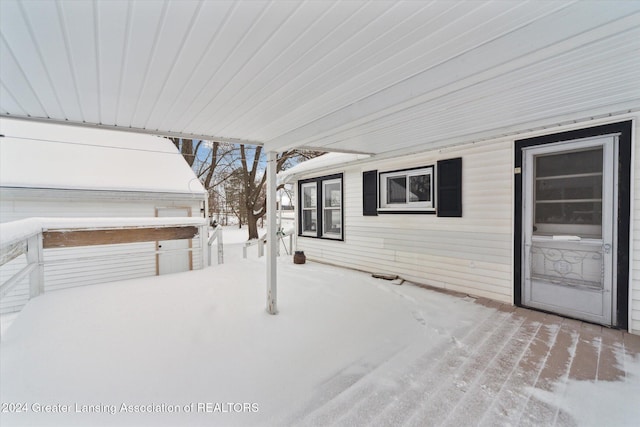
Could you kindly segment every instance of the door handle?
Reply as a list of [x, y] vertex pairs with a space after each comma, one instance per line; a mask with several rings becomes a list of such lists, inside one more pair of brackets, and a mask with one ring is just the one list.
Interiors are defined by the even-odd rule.
[[611, 251], [612, 245], [610, 244], [604, 244], [603, 246], [603, 250], [605, 254], [609, 254]]

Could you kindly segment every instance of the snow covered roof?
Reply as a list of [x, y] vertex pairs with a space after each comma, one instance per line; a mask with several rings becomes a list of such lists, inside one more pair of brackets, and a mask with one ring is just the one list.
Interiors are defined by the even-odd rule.
[[205, 190], [191, 169], [171, 141], [161, 137], [123, 132], [1, 118], [0, 123], [0, 132], [4, 137], [0, 138], [0, 187], [71, 189], [203, 194]]
[[321, 156], [302, 162], [291, 168], [277, 174], [279, 182], [288, 182], [295, 176], [322, 170], [345, 164], [368, 159], [372, 156], [365, 154], [339, 153], [327, 153]]

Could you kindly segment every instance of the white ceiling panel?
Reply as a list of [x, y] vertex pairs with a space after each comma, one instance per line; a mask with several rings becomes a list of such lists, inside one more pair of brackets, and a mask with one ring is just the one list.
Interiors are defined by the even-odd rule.
[[[7, 5], [16, 17], [16, 20], [1, 19], [2, 27], [6, 26], [13, 29], [3, 34], [3, 44], [1, 54], [3, 59], [7, 59], [6, 65], [3, 60], [3, 66], [13, 67], [13, 75], [21, 81], [21, 86], [27, 85], [37, 99], [40, 106], [47, 115], [64, 115], [62, 110], [42, 59], [42, 53], [39, 47], [34, 41], [31, 25], [27, 22], [19, 4]], [[11, 46], [16, 46], [23, 40], [32, 50], [20, 49], [12, 49]], [[42, 76], [47, 78], [38, 78]]]
[[[55, 2], [23, 2], [19, 4], [15, 2], [0, 3], [0, 10], [5, 6], [12, 8], [21, 6], [24, 20], [22, 23], [19, 16], [13, 17], [13, 14], [5, 13], [0, 14], [2, 17], [26, 26], [31, 34], [33, 46], [29, 48], [29, 38], [14, 40], [12, 46], [32, 56], [37, 56], [46, 72], [35, 77], [30, 80], [46, 82], [62, 110], [62, 117], [73, 118], [77, 121], [84, 121], [83, 110], [79, 101], [79, 95], [67, 48], [62, 26], [59, 19], [59, 9]], [[38, 96], [43, 99], [47, 97], [47, 90], [38, 92]], [[10, 33], [3, 24], [2, 34]], [[48, 117], [58, 117], [49, 113]], [[5, 57], [0, 57], [3, 64]]]
[[[576, 118], [583, 118], [596, 108], [613, 113], [622, 111], [626, 106], [640, 104], [640, 80], [636, 79], [640, 63], [640, 46], [629, 45], [623, 41], [636, 37], [640, 41], [640, 27], [628, 32], [597, 43], [587, 45], [562, 55], [515, 70], [507, 75], [482, 82], [461, 90], [448, 92], [433, 102], [422, 103], [375, 120], [352, 126], [329, 135], [320, 136], [303, 142], [311, 146], [338, 148], [344, 144], [351, 144], [350, 139], [358, 139], [353, 148], [359, 150], [374, 148], [378, 144], [389, 150], [400, 148], [412, 139], [417, 148], [441, 138], [464, 136], [471, 139], [474, 132], [491, 130], [505, 120], [515, 126], [525, 117], [529, 123], [574, 114]], [[614, 74], [620, 78], [604, 85], [600, 82], [609, 80]], [[597, 107], [592, 101], [598, 99]], [[550, 125], [557, 122], [549, 121]]]
[[[116, 124], [127, 127], [133, 127], [133, 122], [146, 79], [151, 71], [150, 64], [155, 54], [162, 53], [164, 47], [160, 46], [157, 42], [162, 31], [170, 31], [171, 25], [166, 24], [168, 4], [156, 1], [133, 2], [129, 9], [128, 22], [125, 28], [125, 42], [123, 46], [123, 56], [119, 73], [120, 89], [118, 95], [116, 114]], [[103, 3], [103, 7], [108, 7], [108, 3]]]
[[596, 116], [640, 110], [640, 3], [636, 1], [368, 1], [309, 1], [85, 0], [33, 1], [1, 0], [0, 9], [0, 114], [153, 133], [264, 144], [270, 151], [300, 146], [374, 153], [409, 152]]
[[[216, 70], [205, 89], [198, 97], [203, 103], [201, 108], [189, 110], [188, 118], [182, 126], [187, 127], [193, 127], [197, 132], [210, 128], [209, 120], [216, 117], [213, 113], [220, 106], [224, 106], [230, 91], [231, 96], [256, 74], [256, 70], [262, 70], [264, 65], [259, 62], [261, 56], [280, 51], [282, 46], [286, 45], [289, 41], [284, 37], [278, 37], [282, 26], [289, 20], [299, 5], [295, 2], [278, 2], [268, 4], [255, 19], [251, 31], [245, 32], [235, 45], [234, 48]], [[234, 29], [238, 26], [235, 19], [247, 19], [238, 15], [231, 23]], [[278, 43], [278, 49], [268, 49], [273, 43]], [[247, 7], [250, 11], [258, 10], [255, 6]]]
[[[313, 2], [308, 5], [313, 9], [298, 7], [295, 11], [278, 30], [270, 44], [260, 51], [251, 59], [252, 63], [244, 67], [242, 71], [235, 76], [233, 84], [224, 88], [223, 94], [209, 112], [211, 117], [215, 117], [216, 133], [234, 132], [230, 126], [232, 120], [245, 116], [251, 111], [255, 111], [257, 106], [265, 106], [265, 96], [275, 97], [278, 87], [282, 87], [287, 80], [283, 75], [288, 72], [293, 77], [299, 74], [291, 70], [309, 52], [318, 39], [309, 37], [310, 29], [315, 23], [318, 16], [323, 16], [333, 6], [331, 2]], [[278, 46], [287, 46], [279, 50]]]
[[[10, 93], [13, 103], [20, 105], [23, 111], [28, 111], [30, 115], [42, 117], [48, 117], [49, 115], [42, 103], [41, 99], [32, 85], [24, 69], [23, 69], [4, 38], [0, 38], [0, 56], [2, 60], [1, 72], [8, 76], [2, 79], [2, 84], [6, 91]], [[4, 99], [1, 99], [2, 108], [11, 111], [10, 107], [4, 105]]]
[[175, 67], [188, 66], [183, 64], [180, 56], [186, 41], [189, 37], [202, 3], [195, 1], [183, 1], [179, 3], [168, 3], [159, 31], [154, 42], [153, 53], [149, 60], [143, 77], [142, 86], [134, 111], [132, 126], [140, 128], [147, 126], [148, 119], [162, 92], [162, 89], [166, 84]]
[[63, 32], [66, 49], [71, 65], [71, 74], [76, 86], [80, 105], [83, 113], [83, 120], [92, 123], [101, 122], [100, 97], [99, 85], [101, 71], [98, 66], [98, 56], [100, 52], [97, 37], [97, 13], [93, 2], [82, 1], [77, 4], [67, 3], [60, 3], [59, 10], [59, 17]]
[[235, 8], [233, 1], [217, 1], [215, 2], [202, 2], [189, 33], [179, 54], [174, 60], [176, 64], [160, 92], [160, 96], [152, 111], [147, 123], [148, 129], [160, 129], [167, 124], [169, 117], [177, 117], [178, 112], [184, 112], [190, 105], [194, 97], [198, 95], [201, 85], [208, 80], [220, 60], [217, 40], [221, 29], [226, 26], [230, 14]]
[[0, 83], [0, 96], [3, 100], [2, 104], [0, 107], [0, 114], [5, 115], [12, 114], [22, 116], [26, 116], [26, 112], [17, 102], [14, 97], [7, 89], [4, 84]]
[[99, 73], [99, 107], [101, 114], [100, 121], [104, 123], [115, 124], [117, 115], [118, 99], [122, 82], [122, 65], [124, 61], [129, 10], [130, 4], [124, 1], [114, 1], [105, 8], [103, 3], [97, 3], [97, 25], [98, 43], [96, 47]]

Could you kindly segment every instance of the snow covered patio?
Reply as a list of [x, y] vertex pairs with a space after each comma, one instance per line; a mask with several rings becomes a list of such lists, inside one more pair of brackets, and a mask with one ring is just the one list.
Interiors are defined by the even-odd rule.
[[240, 258], [240, 245], [225, 246], [227, 263], [203, 270], [52, 292], [33, 299], [3, 334], [1, 353], [1, 402], [19, 405], [2, 409], [1, 425], [528, 425], [629, 425], [640, 416], [640, 337], [608, 329], [480, 299], [444, 294], [409, 284], [397, 286], [359, 272], [313, 263], [294, 265], [287, 256], [279, 258], [280, 314], [272, 317], [264, 311], [264, 259]]

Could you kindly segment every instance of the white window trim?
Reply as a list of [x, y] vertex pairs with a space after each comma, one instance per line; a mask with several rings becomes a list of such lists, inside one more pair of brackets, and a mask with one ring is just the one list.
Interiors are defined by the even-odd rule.
[[[304, 231], [305, 227], [304, 226], [304, 212], [307, 211], [316, 212], [316, 227], [318, 223], [317, 212], [317, 206], [318, 202], [317, 198], [318, 194], [317, 187], [317, 182], [311, 182], [309, 183], [301, 184], [301, 211], [302, 219], [301, 217], [302, 227], [301, 234], [308, 236], [317, 236], [317, 231]], [[316, 190], [316, 206], [312, 207], [305, 207], [304, 204], [305, 199], [304, 198], [304, 188], [312, 188]]]
[[[421, 168], [383, 172], [379, 173], [379, 196], [378, 194], [379, 205], [378, 210], [382, 212], [387, 211], [435, 211], [434, 200], [434, 166], [428, 166]], [[407, 182], [406, 189], [406, 203], [387, 203], [387, 179], [395, 177], [406, 177], [407, 181], [411, 176], [419, 176], [422, 175], [430, 175], [430, 201], [426, 202], [413, 202], [409, 201], [409, 196], [410, 186]]]
[[[340, 177], [335, 179], [321, 181], [322, 185], [322, 205], [321, 212], [323, 216], [322, 221], [322, 237], [326, 238], [335, 239], [342, 239], [342, 226], [343, 228], [342, 220], [343, 222], [341, 210], [343, 209], [342, 204], [342, 187]], [[336, 207], [329, 207], [325, 206], [326, 194], [326, 186], [332, 184], [338, 183], [340, 187], [340, 205]], [[336, 233], [334, 232], [326, 231], [326, 223], [324, 215], [326, 211], [337, 211], [341, 213], [340, 226], [340, 232]]]

